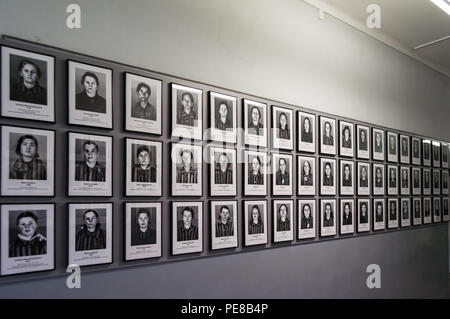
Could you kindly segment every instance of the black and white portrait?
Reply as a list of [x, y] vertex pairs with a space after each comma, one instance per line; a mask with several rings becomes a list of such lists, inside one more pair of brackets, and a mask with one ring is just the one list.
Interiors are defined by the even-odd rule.
[[385, 218], [385, 199], [374, 199], [373, 202], [373, 221], [374, 225], [373, 229], [376, 230], [381, 230], [385, 229], [386, 225]]
[[2, 85], [1, 90], [2, 94], [1, 107], [1, 115], [5, 117], [10, 117], [50, 122], [55, 122], [54, 107], [54, 57], [8, 47], [2, 46], [1, 50], [2, 68], [1, 81]]
[[320, 183], [321, 195], [336, 195], [336, 160], [332, 159], [325, 158], [321, 158], [320, 161], [321, 165], [320, 178]]
[[412, 203], [412, 211], [413, 225], [418, 225], [422, 224], [422, 205], [421, 198], [419, 197], [415, 198], [413, 198]]
[[431, 213], [432, 207], [431, 202], [431, 198], [427, 197], [429, 198], [423, 198], [423, 222], [424, 224], [428, 224], [432, 222], [432, 211]]
[[1, 206], [1, 269], [0, 274], [3, 276], [24, 273], [51, 270], [55, 268], [54, 262], [55, 258], [54, 227], [54, 204], [6, 204]]
[[387, 135], [387, 161], [392, 162], [398, 162], [398, 135], [397, 133], [389, 132], [388, 130]]
[[410, 164], [410, 137], [405, 135], [400, 135], [400, 163], [406, 164]]
[[410, 195], [410, 169], [409, 167], [401, 166], [400, 169], [400, 194], [403, 195]]
[[432, 144], [433, 163], [433, 167], [440, 167], [441, 156], [440, 152], [441, 148], [441, 144], [439, 142], [433, 141]]
[[41, 130], [22, 127], [6, 126], [1, 126], [2, 138], [1, 189], [1, 196], [54, 196], [54, 182], [55, 132], [52, 130]]
[[411, 161], [413, 165], [421, 165], [421, 159], [422, 161], [421, 154], [421, 148], [422, 142], [421, 144], [421, 139], [416, 137], [412, 137], [411, 140]]
[[370, 195], [371, 178], [370, 169], [370, 164], [368, 163], [362, 162], [358, 162], [357, 165], [357, 194], [360, 195]]
[[320, 218], [320, 226], [321, 224], [320, 232], [320, 236], [323, 237], [328, 236], [332, 236], [336, 235], [337, 231], [337, 227], [336, 222], [337, 224], [336, 199], [330, 199], [328, 200], [321, 200], [320, 203], [321, 207]]
[[394, 198], [389, 198], [388, 201], [388, 228], [398, 228], [399, 226], [398, 206], [398, 199]]
[[431, 141], [429, 140], [422, 140], [423, 154], [423, 166], [427, 166], [427, 167], [431, 166]]
[[432, 215], [433, 223], [438, 223], [442, 221], [441, 214], [441, 201], [440, 197], [433, 197], [433, 208]]
[[244, 168], [244, 195], [258, 195], [267, 196], [267, 176], [266, 172], [267, 158], [267, 153], [260, 152], [248, 150], [245, 150], [244, 155], [244, 161], [245, 159]]
[[432, 175], [433, 195], [440, 195], [441, 193], [441, 187], [440, 178], [441, 178], [440, 174], [440, 170], [436, 169], [433, 169], [432, 171]]
[[449, 168], [449, 144], [447, 143], [441, 143], [441, 159], [442, 163], [441, 164], [442, 168]]
[[292, 195], [293, 191], [293, 182], [292, 173], [293, 159], [292, 155], [286, 154], [276, 153], [272, 153], [272, 195]]
[[81, 266], [110, 263], [112, 262], [112, 227], [113, 203], [71, 203], [68, 205], [69, 215], [68, 246], [68, 264], [76, 264]]
[[431, 182], [431, 170], [429, 169], [423, 168], [422, 173], [423, 171], [423, 195], [431, 195], [431, 191], [432, 187]]
[[294, 120], [293, 118], [294, 114], [292, 109], [285, 108], [273, 105], [272, 108], [272, 138], [273, 148], [276, 149], [293, 150], [294, 146]]
[[293, 210], [294, 206], [293, 204], [293, 200], [273, 200], [273, 238], [274, 242], [278, 242], [291, 241], [294, 239], [293, 220]]
[[162, 81], [146, 77], [133, 74], [127, 72], [125, 73], [126, 93], [125, 113], [126, 111], [125, 130], [130, 131], [143, 132], [157, 135], [161, 135], [162, 131]]
[[133, 260], [149, 258], [160, 257], [162, 249], [161, 234], [161, 202], [131, 203], [127, 202], [125, 205], [125, 260]]
[[410, 199], [408, 198], [401, 198], [401, 224], [400, 222], [401, 227], [407, 227], [411, 226], [410, 206]]
[[449, 171], [447, 170], [443, 170], [441, 171], [442, 179], [442, 195], [448, 195], [449, 193]]
[[297, 159], [298, 184], [298, 188], [297, 195], [316, 195], [316, 157], [298, 156]]
[[336, 120], [331, 118], [320, 116], [320, 152], [323, 154], [336, 155]]
[[231, 149], [215, 147], [210, 147], [210, 190], [211, 196], [236, 196], [236, 187], [237, 183], [236, 168], [236, 149]]
[[444, 197], [443, 199], [442, 197], [442, 221], [449, 221], [449, 199]]
[[210, 97], [210, 108], [211, 112], [210, 117], [210, 139], [214, 141], [218, 141], [230, 143], [236, 143], [237, 139], [237, 101], [236, 97], [222, 94], [210, 91], [209, 93]]
[[198, 145], [179, 143], [172, 143], [171, 162], [172, 169], [171, 184], [172, 196], [202, 196], [202, 163], [203, 161], [202, 146]]
[[357, 138], [357, 157], [361, 159], [370, 159], [370, 140], [369, 127], [358, 125], [356, 126]]
[[202, 120], [203, 116], [202, 112], [203, 108], [203, 100], [202, 102], [203, 91], [199, 89], [194, 88], [171, 83], [171, 94], [172, 128], [171, 137], [181, 137], [185, 139], [189, 139], [202, 140], [203, 136], [203, 129]]
[[373, 160], [384, 161], [385, 156], [384, 137], [384, 131], [379, 129], [373, 128], [372, 131], [372, 158]]
[[340, 130], [339, 128], [340, 136], [340, 153], [339, 151], [340, 156], [350, 157], [354, 157], [354, 124], [349, 122], [341, 121], [339, 121]]
[[184, 254], [204, 251], [203, 250], [203, 202], [172, 202], [172, 255]]
[[126, 187], [125, 192], [126, 196], [161, 196], [162, 192], [162, 143], [154, 141], [135, 139], [126, 138]]
[[228, 248], [234, 248], [238, 246], [237, 223], [237, 201], [211, 201], [211, 214], [210, 218], [211, 222], [211, 246], [213, 250]]
[[398, 177], [398, 166], [394, 165], [387, 165], [387, 194], [390, 195], [397, 195], [399, 194]]
[[315, 131], [316, 115], [299, 111], [298, 112], [297, 120], [298, 126], [298, 150], [302, 152], [306, 152], [315, 153], [316, 149], [316, 138]]
[[370, 199], [358, 199], [357, 203], [357, 207], [358, 211], [357, 214], [358, 218], [357, 231], [360, 232], [366, 232], [370, 231], [371, 227], [371, 216], [370, 203]]
[[340, 160], [340, 195], [354, 195], [354, 163], [355, 162], [351, 161]]
[[355, 230], [355, 226], [354, 201], [353, 199], [348, 199], [342, 200], [341, 198], [340, 203], [340, 234], [353, 234]]
[[261, 201], [244, 201], [244, 225], [243, 227], [245, 235], [245, 246], [250, 246], [254, 245], [265, 244], [268, 242], [267, 219], [267, 200]]
[[417, 167], [414, 167], [410, 170], [412, 170], [412, 194], [415, 195], [421, 195], [422, 190], [421, 181], [421, 169]]
[[373, 174], [373, 195], [384, 195], [385, 193], [385, 182], [384, 184], [385, 178], [385, 169], [384, 165], [380, 164], [373, 164], [372, 170]]
[[112, 116], [112, 70], [105, 68], [68, 60], [68, 104], [69, 124], [99, 127], [113, 129]]
[[315, 200], [311, 199], [298, 200], [298, 239], [316, 238], [316, 209]]
[[267, 104], [262, 103], [245, 99], [243, 100], [244, 108], [244, 139], [246, 145], [255, 146], [267, 147], [267, 129], [268, 125], [267, 112]]
[[91, 135], [68, 132], [69, 147], [68, 172], [69, 177], [68, 190], [68, 196], [111, 196], [112, 192], [112, 137], [100, 135]]

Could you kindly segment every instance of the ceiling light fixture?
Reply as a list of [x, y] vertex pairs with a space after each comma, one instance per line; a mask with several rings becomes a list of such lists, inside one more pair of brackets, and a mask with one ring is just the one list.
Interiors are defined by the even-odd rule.
[[447, 13], [449, 16], [450, 14], [450, 1], [448, 0], [429, 0], [432, 2], [437, 6]]

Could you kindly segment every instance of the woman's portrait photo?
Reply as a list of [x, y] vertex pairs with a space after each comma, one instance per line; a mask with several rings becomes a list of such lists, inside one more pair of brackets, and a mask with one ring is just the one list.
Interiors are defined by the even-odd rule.
[[156, 207], [148, 208], [142, 207], [144, 208], [131, 208], [132, 221], [134, 221], [134, 228], [131, 234], [131, 246], [152, 245], [156, 243]]
[[423, 198], [423, 222], [424, 224], [428, 224], [432, 222], [431, 211], [431, 198]]
[[293, 144], [294, 140], [293, 135], [294, 130], [293, 123], [294, 122], [292, 109], [285, 108], [273, 105], [272, 108], [272, 131], [273, 133], [272, 138], [273, 144], [273, 148], [278, 149], [293, 150], [294, 146]]
[[299, 126], [298, 129], [298, 150], [304, 152], [315, 153], [316, 147], [315, 127], [316, 117], [314, 114], [305, 113], [305, 112], [298, 111], [297, 122]]
[[410, 164], [410, 137], [405, 135], [400, 135], [400, 162], [404, 164]]
[[335, 219], [336, 213], [336, 200], [321, 200], [321, 216], [320, 220], [321, 224], [321, 230], [320, 234], [322, 237], [327, 236], [332, 236], [336, 235], [336, 223]]
[[274, 210], [273, 219], [273, 226], [274, 242], [292, 241], [294, 239], [293, 230], [293, 200], [273, 200], [273, 212]]
[[398, 208], [398, 199], [390, 198], [388, 200], [388, 211], [389, 209], [388, 216], [389, 216], [388, 221], [388, 228], [395, 228], [399, 227], [399, 222], [398, 211], [397, 206]]
[[244, 139], [246, 145], [267, 147], [267, 129], [268, 127], [267, 104], [262, 103], [245, 99], [243, 100], [244, 108]]
[[435, 167], [439, 168], [441, 165], [440, 166], [441, 156], [440, 152], [441, 148], [441, 144], [438, 142], [434, 141], [432, 142], [433, 158], [433, 167]]
[[68, 63], [69, 81], [68, 85], [69, 95], [69, 124], [99, 127], [112, 129], [112, 70], [110, 69], [76, 62], [69, 60]]
[[232, 149], [215, 147], [210, 147], [210, 190], [211, 196], [235, 196], [237, 191], [236, 188], [237, 183], [236, 162], [236, 150]]
[[387, 179], [388, 177], [387, 184], [387, 194], [390, 195], [398, 195], [398, 166], [394, 165], [388, 165], [387, 168], [387, 175], [388, 173]]
[[202, 102], [203, 91], [200, 89], [190, 87], [171, 83], [171, 96], [172, 128], [171, 137], [181, 137], [185, 139], [188, 139], [203, 140], [203, 112], [202, 114], [203, 106], [203, 100]]
[[172, 196], [202, 196], [202, 172], [203, 154], [201, 145], [178, 143], [172, 143], [171, 160], [171, 184]]
[[232, 96], [222, 94], [210, 91], [209, 96], [211, 114], [210, 117], [210, 139], [214, 141], [218, 141], [230, 143], [236, 143], [237, 139], [237, 123], [236, 125], [237, 117], [237, 98]]
[[245, 218], [244, 222], [245, 240], [245, 246], [248, 246], [262, 244], [266, 244], [268, 240], [267, 233], [267, 201], [244, 201], [244, 214]]
[[366, 232], [370, 231], [371, 225], [370, 227], [371, 221], [370, 199], [358, 199], [357, 203], [358, 211], [358, 222], [357, 231], [360, 232]]
[[354, 193], [354, 185], [353, 181], [354, 177], [354, 162], [350, 161], [348, 161], [340, 160], [340, 194], [343, 195], [353, 195]]
[[293, 159], [292, 155], [286, 154], [276, 153], [272, 153], [272, 195], [292, 195], [293, 191], [292, 178], [292, 171]]
[[392, 162], [398, 162], [398, 134], [396, 133], [391, 132], [387, 132], [387, 144], [388, 148], [387, 155], [387, 161]]
[[361, 159], [369, 159], [370, 157], [370, 142], [369, 127], [358, 125], [356, 126], [357, 136], [357, 157]]
[[237, 225], [237, 201], [211, 201], [210, 219], [211, 221], [211, 246], [212, 250], [224, 249], [227, 248], [235, 248], [238, 246]]
[[413, 202], [412, 206], [413, 210], [413, 225], [418, 225], [422, 224], [422, 202], [420, 197], [416, 197], [418, 198], [413, 198], [412, 202]]
[[321, 137], [321, 141], [320, 150], [322, 154], [336, 155], [336, 144], [335, 140], [336, 136], [336, 121], [337, 120], [321, 116], [320, 119]]
[[429, 169], [423, 168], [422, 173], [423, 171], [423, 195], [431, 195], [431, 187], [432, 189], [431, 180], [431, 170]]
[[413, 165], [421, 165], [421, 146], [422, 144], [420, 138], [413, 137], [411, 138], [412, 142], [411, 160]]
[[431, 166], [431, 141], [429, 140], [422, 140], [423, 157], [422, 162], [423, 162], [423, 166], [427, 166], [427, 167]]
[[358, 172], [357, 181], [357, 187], [358, 187], [357, 191], [358, 195], [370, 195], [370, 164], [368, 163], [358, 162], [357, 165], [357, 174]]
[[354, 200], [347, 199], [349, 200], [341, 200], [340, 203], [340, 234], [353, 234], [355, 230], [354, 204]]
[[433, 195], [440, 195], [441, 191], [441, 189], [440, 170], [436, 169], [433, 169], [432, 171], [433, 177], [432, 181], [433, 187]]
[[433, 223], [437, 223], [441, 222], [441, 201], [439, 197], [434, 197], [433, 200], [433, 213], [432, 215]]
[[385, 224], [385, 200], [383, 199], [374, 199], [373, 201], [374, 213], [373, 212], [374, 218], [373, 217], [374, 222], [374, 226], [373, 229], [376, 230], [380, 230], [385, 229], [386, 225]]
[[448, 195], [449, 193], [449, 171], [447, 170], [443, 170], [441, 171], [442, 181], [442, 195]]
[[315, 201], [311, 199], [305, 200], [298, 200], [298, 239], [316, 238], [315, 224], [316, 220], [315, 215]]
[[372, 131], [372, 146], [373, 144], [372, 151], [372, 159], [374, 160], [383, 161], [384, 159], [384, 154], [385, 150], [384, 145], [384, 131], [379, 129], [373, 128]]
[[172, 255], [184, 254], [203, 251], [203, 202], [172, 202]]
[[443, 198], [442, 201], [442, 221], [445, 222], [445, 221], [449, 221], [449, 199], [447, 198]]
[[373, 195], [384, 195], [385, 193], [384, 183], [385, 177], [384, 179], [385, 172], [384, 165], [380, 164], [373, 164], [372, 173], [373, 171]]
[[401, 195], [410, 195], [410, 169], [411, 168], [402, 166], [401, 168], [400, 166], [400, 177], [401, 175], [400, 182], [400, 189]]
[[422, 188], [421, 187], [421, 172], [420, 168], [414, 167], [412, 169], [412, 194], [415, 195], [421, 195]]
[[441, 156], [442, 164], [441, 162], [442, 168], [448, 168], [449, 166], [449, 144], [447, 143], [441, 143]]
[[10, 117], [50, 122], [54, 122], [54, 57], [8, 47], [2, 46], [1, 50], [2, 60], [2, 86], [1, 115], [5, 117]]
[[351, 157], [355, 156], [354, 155], [354, 124], [349, 122], [339, 121], [340, 129], [340, 156]]
[[302, 156], [297, 156], [297, 162], [298, 168], [297, 166], [298, 176], [298, 195], [315, 195], [316, 191], [316, 185], [315, 181], [316, 171], [316, 158], [312, 157]]
[[320, 175], [321, 179], [321, 184], [320, 186], [322, 195], [335, 195], [336, 193], [336, 185], [335, 181], [336, 167], [336, 160], [332, 159], [325, 158], [321, 158], [320, 160], [321, 166], [321, 171]]
[[410, 201], [411, 200], [402, 198], [401, 201], [401, 227], [407, 227], [411, 225], [410, 208]]
[[[245, 150], [244, 153], [245, 159], [244, 168], [244, 172], [246, 172], [246, 175], [244, 179], [244, 195], [259, 195], [266, 196], [267, 192], [267, 178], [266, 173], [267, 157], [267, 153], [258, 152], [249, 150]], [[285, 167], [285, 173], [287, 168]]]

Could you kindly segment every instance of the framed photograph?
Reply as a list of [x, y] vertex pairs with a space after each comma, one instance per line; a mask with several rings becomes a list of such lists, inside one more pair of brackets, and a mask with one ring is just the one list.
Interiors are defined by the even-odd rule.
[[370, 159], [370, 138], [369, 127], [360, 125], [356, 125], [357, 135], [357, 158], [362, 159]]
[[272, 106], [272, 138], [273, 148], [276, 149], [293, 150], [294, 146], [294, 139], [293, 135], [294, 129], [294, 110], [273, 105]]
[[423, 211], [424, 209], [423, 218], [423, 222], [424, 224], [428, 224], [432, 223], [431, 208], [431, 198], [427, 197], [429, 198], [423, 198]]
[[373, 195], [384, 195], [385, 193], [385, 185], [384, 181], [385, 179], [385, 172], [384, 165], [382, 164], [373, 164], [372, 173], [373, 171]]
[[407, 227], [411, 226], [410, 206], [410, 199], [408, 198], [401, 198], [401, 227]]
[[316, 115], [299, 111], [297, 113], [297, 123], [299, 123], [298, 132], [298, 150], [303, 152], [316, 153], [316, 139], [315, 132]]
[[162, 143], [160, 142], [146, 140], [126, 138], [126, 183], [125, 196], [162, 196]]
[[354, 162], [352, 161], [340, 160], [340, 195], [354, 195]]
[[185, 202], [172, 202], [172, 255], [176, 255], [199, 252], [203, 252], [203, 202], [196, 202], [189, 201]]
[[306, 199], [302, 200], [298, 200], [298, 239], [302, 239], [315, 238], [316, 236], [316, 207], [314, 199]]
[[267, 221], [267, 203], [266, 199], [261, 201], [244, 201], [244, 222], [245, 242], [245, 246], [250, 246], [254, 245], [267, 244], [268, 240]]
[[352, 199], [344, 199], [346, 200], [341, 199], [340, 202], [340, 234], [353, 234], [355, 230], [355, 226], [354, 205], [354, 200]]
[[336, 120], [331, 118], [323, 117], [325, 116], [320, 116], [320, 152], [323, 154], [336, 155]]
[[298, 156], [297, 155], [298, 187], [298, 195], [316, 195], [316, 170], [315, 166], [316, 162], [316, 157]]
[[125, 87], [126, 95], [125, 112], [125, 130], [139, 132], [148, 133], [158, 135], [162, 135], [162, 82], [163, 81], [147, 77], [137, 75], [126, 72], [125, 77], [126, 86]]
[[400, 194], [403, 195], [410, 195], [410, 168], [405, 166], [401, 166], [400, 169], [401, 182], [400, 187]]
[[54, 57], [23, 50], [2, 46], [1, 49], [1, 62], [2, 68], [1, 81], [2, 85], [1, 90], [1, 115], [5, 117], [9, 117], [50, 122], [55, 122], [54, 91]]
[[358, 162], [357, 165], [357, 170], [358, 174], [357, 179], [357, 194], [360, 195], [370, 195], [371, 176], [370, 171], [370, 164], [368, 163], [362, 162]]
[[449, 198], [445, 197], [446, 198], [442, 198], [442, 221], [449, 221]]
[[372, 146], [373, 144], [372, 151], [372, 158], [373, 160], [384, 161], [385, 156], [384, 137], [384, 131], [379, 129], [373, 128], [372, 131]]
[[1, 268], [0, 275], [4, 276], [9, 275], [50, 270], [55, 269], [55, 220], [54, 216], [55, 204], [3, 204], [1, 208]]
[[236, 97], [222, 94], [210, 91], [209, 96], [211, 114], [210, 115], [210, 140], [215, 141], [230, 143], [237, 143], [237, 101]]
[[321, 206], [321, 221], [320, 226], [321, 224], [320, 235], [321, 237], [330, 236], [335, 236], [337, 232], [336, 219], [337, 219], [336, 210], [336, 199], [329, 199], [327, 200], [320, 200]]
[[432, 187], [431, 182], [431, 169], [429, 169], [423, 168], [423, 195], [431, 195], [431, 191]]
[[449, 168], [449, 144], [447, 143], [441, 143], [441, 156], [442, 168]]
[[433, 167], [435, 167], [439, 168], [440, 167], [441, 153], [440, 155], [441, 146], [439, 142], [434, 141], [432, 142], [433, 158]]
[[410, 137], [405, 135], [400, 135], [400, 163], [406, 164], [410, 164]]
[[354, 124], [349, 122], [341, 121], [339, 121], [340, 143], [340, 153], [339, 151], [340, 156], [347, 157], [354, 157]]
[[69, 157], [68, 164], [68, 196], [112, 196], [112, 136], [94, 135], [68, 132]]
[[394, 165], [387, 165], [388, 176], [387, 189], [387, 194], [390, 195], [398, 195], [398, 191], [399, 187], [398, 182], [398, 166]]
[[125, 251], [124, 255], [126, 261], [132, 260], [161, 257], [162, 253], [162, 247], [161, 234], [162, 230], [161, 225], [161, 221], [162, 215], [161, 210], [162, 202], [156, 202], [134, 203], [127, 202], [125, 206]]
[[439, 197], [433, 197], [433, 223], [437, 223], [441, 222], [441, 201]]
[[414, 198], [413, 199], [413, 225], [418, 225], [422, 224], [422, 202], [420, 197], [416, 197]]
[[172, 184], [171, 190], [172, 196], [202, 196], [202, 163], [203, 161], [202, 146], [198, 145], [179, 143], [172, 143], [172, 150], [171, 154], [172, 164], [172, 174], [171, 178]]
[[447, 170], [443, 170], [441, 171], [442, 179], [442, 195], [448, 195], [449, 193], [449, 171]]
[[421, 185], [421, 169], [417, 167], [413, 167], [412, 170], [412, 194], [415, 195], [421, 195], [422, 188]]
[[370, 199], [358, 199], [357, 203], [358, 207], [358, 218], [357, 231], [360, 232], [369, 232], [371, 228], [371, 216], [370, 203]]
[[320, 158], [321, 167], [320, 180], [320, 189], [321, 195], [336, 195], [336, 160], [328, 158]]
[[202, 112], [203, 108], [202, 100], [203, 94], [202, 90], [186, 86], [179, 85], [171, 82], [171, 95], [172, 117], [172, 130], [171, 137], [179, 137], [186, 139], [202, 140], [203, 130], [203, 116]]
[[211, 246], [212, 250], [215, 250], [229, 248], [234, 248], [238, 247], [238, 235], [237, 224], [238, 220], [237, 213], [237, 201], [211, 201]]
[[412, 137], [411, 140], [412, 140], [411, 145], [412, 143], [412, 152], [411, 157], [413, 166], [414, 165], [421, 165], [421, 139], [416, 137]]
[[23, 127], [7, 126], [1, 126], [1, 146], [2, 150], [1, 177], [1, 196], [54, 196], [54, 184], [55, 134], [55, 130], [43, 130]]
[[211, 196], [236, 196], [237, 190], [236, 150], [235, 149], [231, 149], [216, 147], [210, 147], [210, 192]]
[[246, 99], [243, 100], [244, 108], [244, 140], [246, 145], [256, 146], [267, 147], [268, 143], [267, 142], [268, 137], [267, 130], [268, 125], [267, 112], [267, 104], [262, 103]]
[[431, 166], [431, 140], [422, 140], [423, 154], [423, 166], [427, 166], [427, 167]]
[[388, 227], [389, 229], [393, 228], [397, 228], [399, 227], [398, 208], [398, 199], [396, 198], [389, 198], [388, 201], [388, 207], [389, 211], [388, 216], [389, 216], [388, 223]]
[[387, 161], [392, 162], [398, 162], [398, 135], [397, 133], [389, 132], [388, 130], [387, 135], [387, 147], [388, 145], [387, 154]]
[[376, 230], [383, 230], [386, 228], [385, 213], [385, 199], [374, 199], [373, 202], [374, 211], [373, 214], [373, 218], [374, 224], [373, 229]]
[[279, 195], [286, 195], [291, 196], [293, 193], [293, 181], [292, 177], [293, 165], [293, 156], [288, 154], [272, 153], [272, 166], [273, 170], [272, 179], [272, 194], [276, 196]]
[[438, 169], [434, 169], [432, 170], [433, 176], [433, 195], [440, 195], [441, 191], [440, 182], [440, 170]]
[[107, 68], [90, 65], [69, 60], [68, 63], [68, 107], [69, 105], [68, 116], [69, 124], [98, 127], [110, 129], [113, 129], [112, 116], [112, 70]]
[[113, 203], [68, 203], [69, 222], [68, 239], [68, 264], [75, 264], [81, 266], [104, 264], [112, 263], [112, 241]]
[[273, 238], [274, 242], [280, 242], [291, 241], [294, 239], [293, 230], [293, 213], [294, 205], [293, 200], [273, 200]]
[[245, 159], [244, 170], [247, 174], [246, 179], [244, 176], [244, 195], [258, 195], [267, 196], [267, 174], [266, 170], [267, 166], [267, 153], [260, 152], [249, 150], [245, 150]]

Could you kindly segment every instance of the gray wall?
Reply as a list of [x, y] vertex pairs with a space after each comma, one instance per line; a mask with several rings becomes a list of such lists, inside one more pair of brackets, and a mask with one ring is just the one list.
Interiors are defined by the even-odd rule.
[[[299, 0], [273, 1], [208, 1], [200, 0], [178, 1], [77, 1], [82, 7], [82, 29], [76, 31], [65, 28], [65, 8], [69, 1], [0, 1], [0, 33], [171, 74], [280, 101], [445, 140], [450, 140], [449, 118], [450, 80], [404, 55], [329, 17], [322, 21], [318, 20], [316, 11]], [[83, 289], [71, 291], [65, 287], [65, 277], [0, 285], [0, 297], [260, 297], [447, 297], [448, 231], [444, 224], [416, 229], [296, 246], [111, 271], [93, 272], [83, 276]], [[369, 290], [365, 285], [365, 268], [370, 262], [382, 266], [382, 290]], [[228, 278], [221, 289], [212, 289], [211, 282], [223, 277]]]

